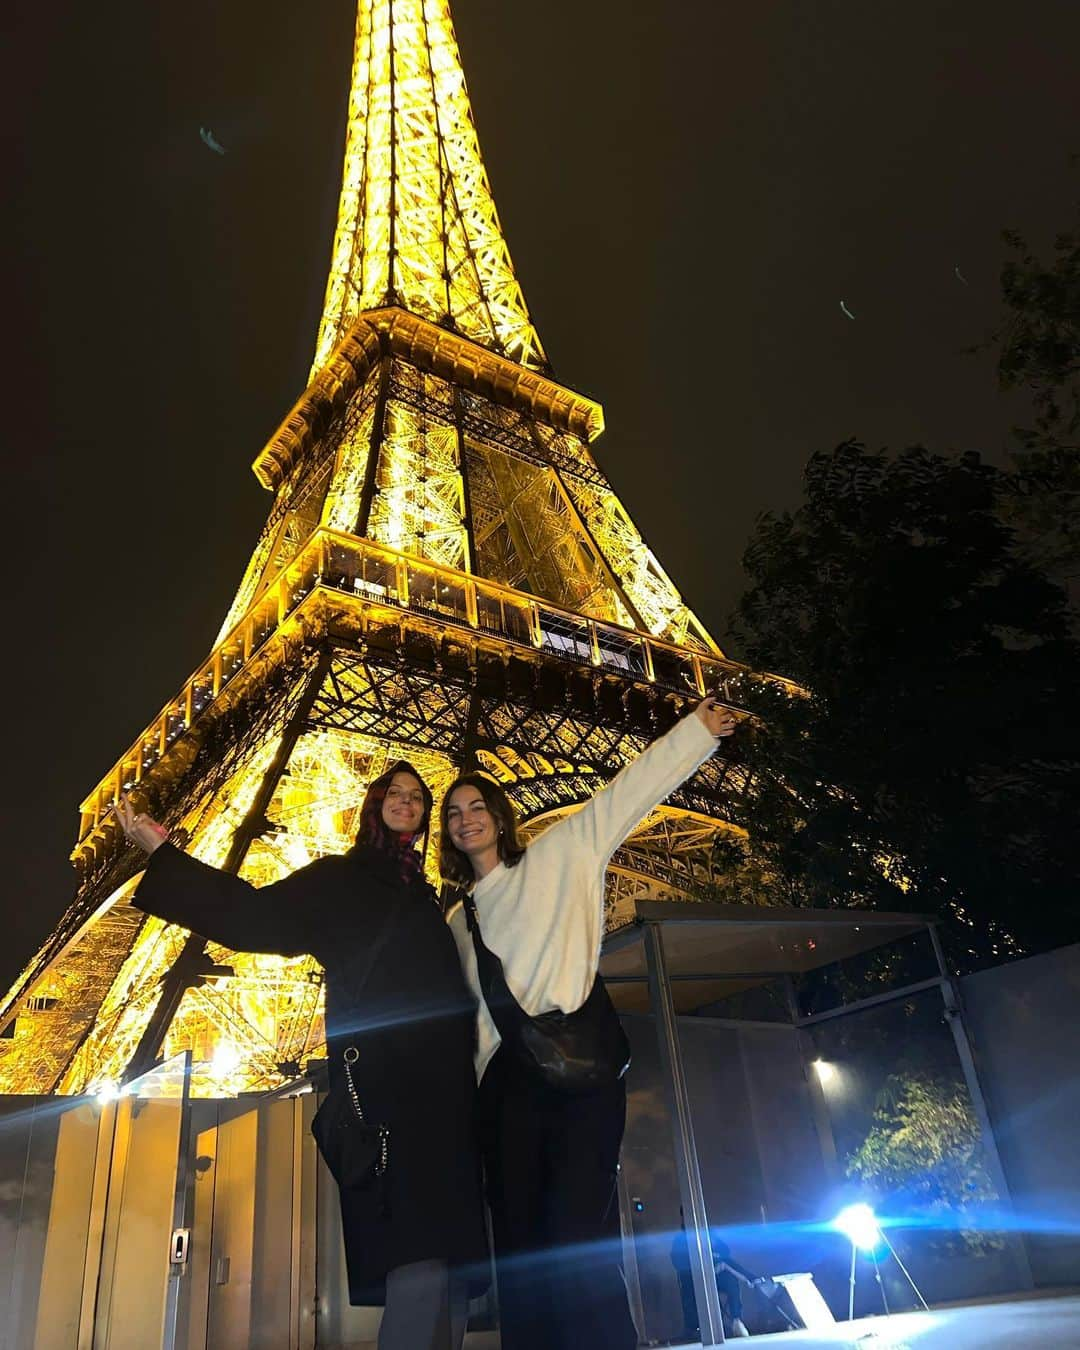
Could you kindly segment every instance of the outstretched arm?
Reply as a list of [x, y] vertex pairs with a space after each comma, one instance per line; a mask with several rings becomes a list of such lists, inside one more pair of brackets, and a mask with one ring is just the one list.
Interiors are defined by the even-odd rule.
[[[735, 718], [728, 708], [709, 697], [666, 734], [654, 742], [585, 805], [549, 833], [554, 835], [559, 828], [575, 836], [577, 844], [602, 866], [635, 826], [700, 766], [713, 752], [718, 740], [731, 735], [735, 728]], [[559, 846], [567, 844], [564, 834]]]
[[150, 817], [135, 813], [125, 796], [117, 805], [116, 814], [127, 837], [151, 855], [145, 873], [131, 901], [136, 907], [233, 949], [295, 956], [310, 951], [312, 875], [333, 861], [325, 858], [273, 884], [257, 889], [239, 878], [201, 862], [168, 842], [166, 830]]
[[757, 1283], [760, 1278], [752, 1273], [744, 1266], [729, 1255], [716, 1260], [716, 1266], [718, 1270], [725, 1267], [746, 1283], [751, 1286]]

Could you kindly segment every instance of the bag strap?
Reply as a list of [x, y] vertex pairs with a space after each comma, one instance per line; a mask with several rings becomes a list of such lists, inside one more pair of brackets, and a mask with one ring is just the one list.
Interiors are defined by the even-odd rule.
[[512, 1035], [516, 1025], [529, 1020], [529, 1015], [524, 1011], [507, 983], [501, 959], [483, 941], [474, 899], [470, 893], [463, 896], [463, 905], [476, 956], [479, 979], [484, 1000], [501, 1036], [506, 1039]]
[[473, 944], [482, 988], [486, 1001], [490, 1002], [489, 995], [489, 988], [496, 973], [493, 963], [498, 963], [498, 974], [502, 973], [499, 958], [493, 954], [483, 941], [474, 899], [470, 893], [465, 893], [462, 901], [468, 927]]
[[[359, 980], [353, 983], [353, 993], [358, 996], [362, 993], [374, 969], [376, 962], [387, 944], [390, 934], [400, 921], [403, 905], [393, 904], [381, 923], [379, 931], [368, 950], [366, 962]], [[355, 1050], [354, 1045], [346, 1048]]]
[[378, 959], [388, 942], [391, 932], [401, 922], [403, 905], [395, 902], [381, 924], [380, 929], [369, 949], [367, 961], [359, 982], [353, 982], [353, 990], [359, 994], [366, 985]]

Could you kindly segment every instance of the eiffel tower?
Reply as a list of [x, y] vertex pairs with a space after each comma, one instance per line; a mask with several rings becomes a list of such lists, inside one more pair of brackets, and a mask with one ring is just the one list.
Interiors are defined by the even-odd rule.
[[[514, 272], [482, 161], [447, 0], [359, 0], [342, 190], [323, 314], [309, 384], [252, 467], [274, 502], [212, 652], [85, 798], [73, 858], [80, 879], [74, 903], [0, 1005], [0, 1092], [82, 1093], [144, 1070], [160, 1055], [192, 1049], [195, 1095], [219, 1096], [273, 1087], [290, 1078], [323, 1044], [321, 971], [314, 961], [228, 951], [130, 906], [142, 863], [109, 816], [116, 793], [124, 787], [196, 856], [262, 885], [352, 842], [365, 785], [396, 757], [408, 756], [438, 794], [461, 768], [479, 766], [505, 785], [530, 834], [576, 805], [707, 691], [736, 702], [743, 675], [690, 611], [611, 489], [589, 449], [604, 427], [600, 405], [555, 381]], [[732, 753], [716, 757], [635, 832], [613, 859], [608, 881], [609, 923], [618, 925], [635, 899], [696, 896], [714, 880], [717, 839], [742, 830], [749, 773]]]

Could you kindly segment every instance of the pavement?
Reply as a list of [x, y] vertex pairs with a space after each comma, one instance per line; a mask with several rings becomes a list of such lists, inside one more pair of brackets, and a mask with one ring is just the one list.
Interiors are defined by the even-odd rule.
[[[733, 1347], [751, 1343], [756, 1350], [865, 1350], [1080, 1350], [1080, 1295], [1038, 1297], [932, 1309], [927, 1312], [908, 1312], [838, 1323], [827, 1332], [792, 1331], [751, 1337], [749, 1342], [737, 1338], [724, 1343]], [[696, 1350], [685, 1346], [680, 1350]]]

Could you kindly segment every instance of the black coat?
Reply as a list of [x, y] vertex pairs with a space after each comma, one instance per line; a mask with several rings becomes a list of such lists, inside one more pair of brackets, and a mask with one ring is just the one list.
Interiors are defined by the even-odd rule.
[[[421, 879], [405, 883], [391, 860], [371, 847], [321, 859], [276, 883], [257, 889], [166, 844], [154, 851], [133, 901], [136, 906], [235, 950], [314, 956], [325, 969], [327, 1029], [331, 1077], [340, 1075], [344, 1046], [355, 1043], [360, 1055], [352, 1074], [367, 1118], [391, 1127], [385, 1215], [366, 1191], [341, 1193], [351, 1303], [382, 1303], [385, 1273], [400, 1265], [438, 1257], [468, 1270], [475, 1287], [486, 1283], [488, 1265], [475, 1126], [476, 1087], [473, 1065], [475, 1006], [463, 976], [455, 943], [430, 886]], [[382, 931], [386, 937], [370, 974], [365, 954]]]

